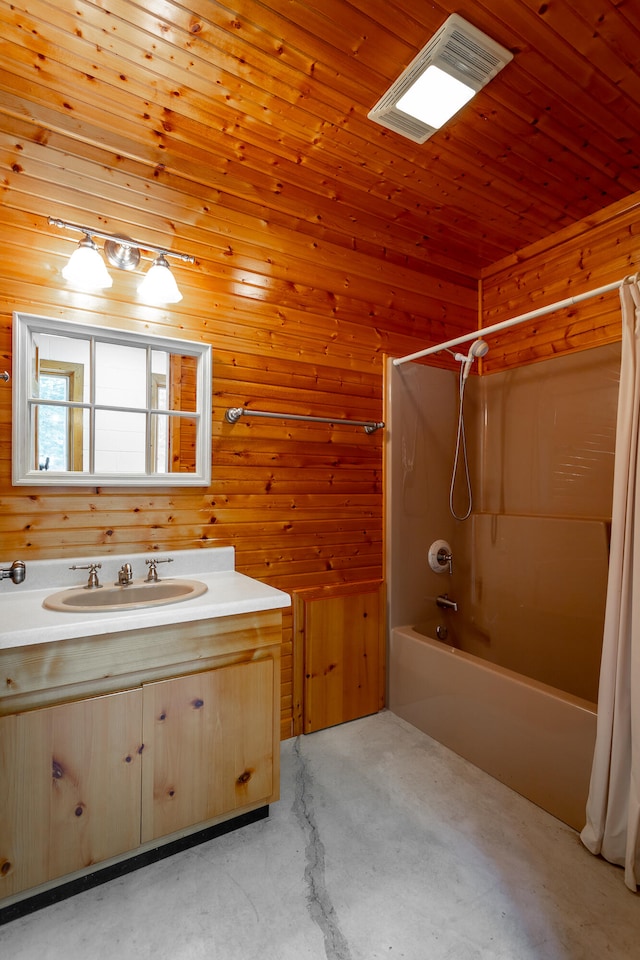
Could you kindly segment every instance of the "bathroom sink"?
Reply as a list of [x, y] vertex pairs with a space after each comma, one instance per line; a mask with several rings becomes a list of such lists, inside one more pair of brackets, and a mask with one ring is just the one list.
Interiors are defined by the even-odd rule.
[[154, 582], [139, 580], [125, 586], [117, 585], [94, 588], [78, 587], [60, 591], [46, 598], [43, 602], [44, 607], [55, 611], [84, 613], [91, 612], [104, 612], [151, 607], [164, 604], [170, 604], [192, 599], [205, 593], [208, 588], [202, 581], [178, 579], [167, 579]]

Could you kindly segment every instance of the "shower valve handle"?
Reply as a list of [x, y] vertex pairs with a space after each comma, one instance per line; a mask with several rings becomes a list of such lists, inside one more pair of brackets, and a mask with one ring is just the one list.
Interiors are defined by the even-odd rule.
[[453, 573], [453, 558], [450, 544], [445, 540], [440, 539], [435, 541], [430, 545], [427, 556], [429, 566], [432, 571], [438, 574], [444, 574], [448, 568], [449, 575]]

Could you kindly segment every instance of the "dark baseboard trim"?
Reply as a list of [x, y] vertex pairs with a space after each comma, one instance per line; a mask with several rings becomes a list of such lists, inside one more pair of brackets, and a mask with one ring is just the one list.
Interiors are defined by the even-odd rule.
[[31, 896], [0, 909], [0, 926], [82, 892], [88, 890], [197, 845], [216, 838], [268, 817], [270, 807], [266, 805], [219, 824], [207, 828], [179, 839], [151, 849], [115, 864], [97, 870], [84, 876], [61, 884], [49, 890]]

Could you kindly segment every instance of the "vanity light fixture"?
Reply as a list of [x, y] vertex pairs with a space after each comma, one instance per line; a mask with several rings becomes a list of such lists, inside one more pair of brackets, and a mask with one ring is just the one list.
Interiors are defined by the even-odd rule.
[[55, 218], [48, 217], [49, 225], [82, 233], [83, 237], [62, 272], [64, 278], [76, 288], [90, 292], [110, 287], [113, 282], [94, 239], [98, 238], [104, 240], [104, 254], [111, 265], [124, 270], [134, 270], [139, 265], [142, 250], [157, 255], [137, 289], [142, 300], [152, 305], [161, 305], [180, 302], [182, 297], [166, 257], [172, 257], [188, 263], [195, 263], [195, 258], [190, 255], [167, 250], [158, 246], [133, 240], [127, 237], [117, 236]]
[[513, 58], [513, 54], [457, 14], [452, 14], [438, 30], [370, 111], [368, 118], [417, 143], [423, 143], [455, 114]]
[[95, 291], [111, 287], [113, 281], [100, 254], [97, 245], [88, 232], [79, 243], [62, 271], [63, 277], [72, 285], [88, 291]]
[[160, 254], [144, 276], [138, 288], [139, 295], [143, 301], [152, 305], [156, 305], [176, 303], [182, 300], [182, 296], [164, 254]]

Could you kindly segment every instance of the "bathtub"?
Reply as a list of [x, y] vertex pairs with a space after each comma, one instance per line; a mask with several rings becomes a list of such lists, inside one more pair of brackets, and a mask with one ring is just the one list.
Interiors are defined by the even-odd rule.
[[469, 654], [425, 634], [435, 631], [435, 625], [417, 628], [396, 626], [390, 632], [388, 709], [577, 830], [583, 828], [596, 729], [596, 705]]

